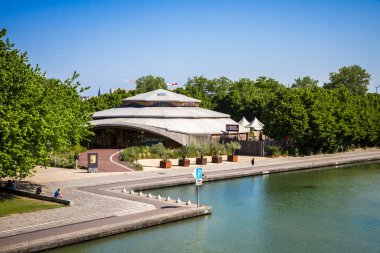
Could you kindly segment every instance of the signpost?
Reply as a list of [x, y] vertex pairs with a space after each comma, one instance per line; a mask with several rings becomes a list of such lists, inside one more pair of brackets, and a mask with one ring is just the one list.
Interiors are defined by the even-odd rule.
[[88, 165], [87, 172], [89, 173], [94, 172], [98, 172], [98, 153], [88, 153]]
[[226, 124], [226, 131], [229, 132], [239, 132], [239, 125], [237, 124]]
[[202, 184], [202, 179], [203, 175], [202, 168], [196, 168], [193, 172], [193, 176], [195, 179], [197, 190], [197, 209], [199, 206], [199, 186], [203, 185]]
[[235, 132], [237, 136], [235, 137], [239, 138], [239, 125], [237, 124], [226, 124], [226, 129], [228, 136], [230, 133], [231, 132]]

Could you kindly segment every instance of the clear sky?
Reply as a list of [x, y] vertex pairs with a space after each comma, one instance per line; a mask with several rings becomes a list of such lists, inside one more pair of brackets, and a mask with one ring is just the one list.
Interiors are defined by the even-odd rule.
[[233, 80], [245, 77], [255, 79], [259, 76], [266, 76], [274, 78], [284, 84], [291, 84], [296, 77], [309, 75], [322, 83], [328, 81], [329, 73], [338, 71], [340, 67], [358, 64], [367, 70], [372, 76], [370, 91], [375, 92], [375, 86], [380, 85], [380, 0], [267, 0], [236, 1], [184, 0], [87, 1], [55, 0], [35, 1], [0, 0], [0, 28], [7, 28], [7, 35], [19, 50], [27, 52], [32, 65], [39, 64], [48, 77], [54, 77], [64, 79], [70, 77], [75, 70], [81, 74], [79, 80], [83, 85], [92, 87], [86, 94], [91, 95], [96, 94], [100, 85], [102, 93], [108, 92], [109, 88], [133, 88], [134, 84], [128, 84], [123, 80], [133, 80], [148, 74], [163, 76], [167, 82], [177, 82], [182, 86], [189, 77], [201, 75], [210, 78], [225, 76]]

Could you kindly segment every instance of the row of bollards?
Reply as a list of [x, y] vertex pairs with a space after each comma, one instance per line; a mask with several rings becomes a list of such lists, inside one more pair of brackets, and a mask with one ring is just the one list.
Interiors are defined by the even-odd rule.
[[[180, 199], [181, 198], [176, 198], [178, 199], [174, 202], [180, 204], [182, 203]], [[149, 194], [145, 197], [151, 198], [155, 197], [150, 193], [147, 193]], [[165, 200], [166, 201], [171, 201], [171, 200], [170, 196], [167, 196]], [[191, 205], [192, 204], [190, 200], [189, 200], [184, 204], [189, 205]], [[142, 191], [141, 190], [138, 194], [138, 196], [142, 196], [144, 195]], [[161, 196], [159, 195], [158, 195], [154, 198], [160, 200], [161, 200]], [[135, 194], [134, 190], [130, 190], [129, 194]], [[123, 188], [122, 192], [124, 193], [127, 192], [126, 188]]]

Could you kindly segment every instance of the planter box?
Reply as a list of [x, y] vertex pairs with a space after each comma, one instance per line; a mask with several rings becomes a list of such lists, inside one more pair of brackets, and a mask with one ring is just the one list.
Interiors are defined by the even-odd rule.
[[179, 165], [178, 163], [179, 166], [188, 167], [190, 166], [190, 160], [188, 159], [183, 159], [185, 160], [181, 159], [179, 161]]
[[196, 164], [199, 165], [207, 165], [207, 158], [196, 158]]
[[237, 162], [238, 160], [238, 156], [234, 155], [228, 155], [227, 157], [227, 161], [233, 162]]
[[167, 162], [163, 161], [160, 161], [160, 168], [171, 168], [171, 161], [165, 161]]
[[222, 163], [222, 157], [218, 156], [213, 156], [212, 159], [212, 163]]

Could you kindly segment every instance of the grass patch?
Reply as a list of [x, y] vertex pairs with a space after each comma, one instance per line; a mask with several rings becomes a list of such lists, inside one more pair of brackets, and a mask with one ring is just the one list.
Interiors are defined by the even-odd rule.
[[65, 206], [64, 205], [57, 203], [28, 198], [12, 195], [5, 193], [0, 193], [0, 217], [8, 216], [12, 214], [32, 212], [41, 210], [50, 209], [61, 207]]

